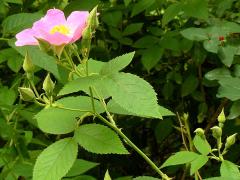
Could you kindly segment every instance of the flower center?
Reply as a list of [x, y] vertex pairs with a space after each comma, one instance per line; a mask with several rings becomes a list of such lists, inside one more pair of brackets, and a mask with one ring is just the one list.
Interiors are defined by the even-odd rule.
[[62, 33], [60, 34], [66, 35], [70, 33], [69, 28], [64, 25], [58, 25], [54, 26], [50, 31], [50, 34], [55, 34], [57, 32]]

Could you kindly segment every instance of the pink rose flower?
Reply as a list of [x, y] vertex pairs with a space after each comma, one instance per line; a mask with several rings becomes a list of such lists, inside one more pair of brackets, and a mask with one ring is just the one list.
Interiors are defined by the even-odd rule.
[[46, 41], [50, 44], [53, 45], [58, 46], [75, 42], [77, 40], [82, 36], [82, 33], [84, 29], [87, 25], [87, 19], [89, 15], [89, 11], [75, 11], [70, 14], [66, 19], [63, 12], [61, 10], [57, 9], [50, 9], [44, 17], [34, 23], [32, 27], [24, 30], [20, 32], [16, 35], [17, 40], [15, 43], [16, 46], [34, 45], [38, 45], [38, 43], [37, 39], [41, 39]]

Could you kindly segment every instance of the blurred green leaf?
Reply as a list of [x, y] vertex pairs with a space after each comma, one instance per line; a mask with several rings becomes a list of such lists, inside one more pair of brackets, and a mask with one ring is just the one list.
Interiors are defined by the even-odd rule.
[[224, 47], [220, 46], [219, 50], [218, 48], [218, 53], [219, 57], [223, 64], [224, 64], [228, 67], [230, 67], [232, 64], [234, 57], [234, 56], [236, 52], [236, 48], [232, 46], [226, 46]]
[[227, 119], [232, 119], [237, 118], [240, 114], [240, 100], [233, 102], [232, 106], [231, 106], [229, 115], [228, 115]]
[[131, 35], [141, 30], [141, 29], [143, 25], [143, 23], [133, 23], [129, 25], [124, 29], [123, 34], [123, 36], [126, 36]]
[[140, 13], [148, 8], [155, 3], [155, 0], [146, 0], [148, 1], [144, 0], [140, 0], [135, 4], [134, 4], [132, 9], [131, 16], [132, 17]]
[[190, 94], [196, 89], [198, 85], [198, 81], [197, 77], [196, 77], [192, 75], [191, 75], [187, 77], [184, 81], [181, 88], [181, 93], [182, 97], [186, 96]]
[[208, 19], [208, 1], [206, 0], [193, 0], [195, 1], [190, 0], [186, 0], [186, 2], [181, 4], [183, 4], [182, 10], [183, 8], [184, 13], [188, 16], [197, 18], [202, 19], [206, 19], [204, 20]]
[[20, 14], [16, 14], [6, 17], [2, 23], [3, 30], [3, 34], [15, 34], [20, 31], [26, 28], [30, 28], [35, 21], [40, 19], [43, 15], [39, 13], [18, 13]]
[[155, 37], [156, 36], [147, 35], [137, 40], [133, 45], [133, 47], [138, 48], [148, 48], [150, 44], [152, 46], [158, 42], [159, 42], [159, 38]]
[[231, 77], [231, 75], [230, 71], [226, 68], [218, 68], [214, 69], [210, 71], [205, 74], [205, 78], [209, 80], [220, 80], [226, 78]]
[[219, 82], [221, 86], [219, 87], [217, 97], [221, 98], [224, 97], [225, 97], [233, 101], [240, 99], [240, 78], [237, 78], [229, 77], [227, 78], [221, 79]]
[[163, 15], [162, 21], [162, 25], [164, 26], [170, 22], [172, 20], [178, 15], [181, 10], [182, 12], [182, 7], [183, 7], [181, 3], [179, 2], [175, 2], [177, 3], [172, 4], [169, 6], [168, 6]]
[[160, 46], [158, 45], [154, 45], [156, 46], [153, 46], [147, 49], [142, 51], [142, 54], [141, 61], [144, 67], [149, 71], [160, 61], [163, 55], [164, 51], [164, 49]]
[[200, 28], [196, 28], [193, 27], [185, 29], [180, 32], [182, 36], [190, 40], [195, 41], [201, 41], [206, 40], [208, 39], [208, 35], [205, 29]]

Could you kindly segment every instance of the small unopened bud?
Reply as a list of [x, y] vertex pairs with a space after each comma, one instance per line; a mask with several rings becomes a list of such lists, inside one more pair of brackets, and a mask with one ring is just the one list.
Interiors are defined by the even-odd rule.
[[211, 128], [213, 137], [216, 139], [219, 139], [222, 135], [222, 129], [220, 127], [216, 126], [215, 126]]
[[18, 90], [20, 94], [20, 98], [25, 101], [32, 101], [36, 98], [34, 92], [33, 93], [32, 89], [24, 87], [19, 87]]
[[45, 79], [43, 83], [43, 89], [46, 93], [49, 97], [52, 93], [54, 89], [55, 85], [53, 81], [52, 81], [49, 72]]
[[88, 39], [86, 40], [91, 39], [91, 26], [88, 25], [88, 27], [87, 25], [83, 31], [82, 35], [82, 39]]
[[82, 36], [81, 46], [81, 50], [83, 57], [87, 57], [89, 53], [91, 44], [91, 27], [88, 25], [84, 30]]
[[225, 148], [227, 149], [231, 146], [235, 144], [236, 138], [237, 133], [234, 134], [230, 136], [226, 139]]
[[189, 116], [189, 114], [188, 113], [184, 113], [183, 115], [183, 119], [184, 121], [188, 120]]
[[26, 52], [26, 53], [23, 64], [23, 68], [26, 73], [33, 73], [35, 65], [34, 67], [34, 64], [32, 62], [32, 60], [28, 52]]
[[218, 121], [219, 123], [223, 123], [227, 120], [226, 119], [224, 112], [224, 109], [222, 109], [222, 110], [218, 117]]
[[97, 6], [93, 8], [89, 15], [88, 20], [88, 25], [90, 25], [91, 29], [94, 30], [98, 27], [99, 23], [97, 16], [98, 15], [97, 10]]
[[204, 132], [205, 131], [201, 128], [197, 128], [194, 132], [201, 137], [205, 137]]

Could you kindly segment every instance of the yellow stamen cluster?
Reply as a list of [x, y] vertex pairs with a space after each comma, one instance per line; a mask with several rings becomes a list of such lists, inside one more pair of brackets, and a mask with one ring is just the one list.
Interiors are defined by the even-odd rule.
[[70, 32], [69, 28], [64, 25], [58, 25], [54, 26], [50, 31], [50, 34], [55, 34], [57, 32], [62, 33], [60, 34], [66, 35], [70, 33]]

